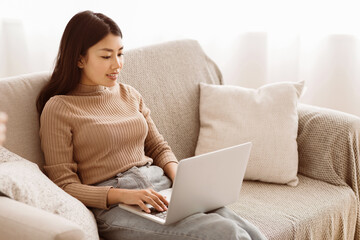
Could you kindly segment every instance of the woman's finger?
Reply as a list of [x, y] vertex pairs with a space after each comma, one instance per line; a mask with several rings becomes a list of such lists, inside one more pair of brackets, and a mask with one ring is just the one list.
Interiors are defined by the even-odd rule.
[[150, 209], [149, 209], [143, 201], [139, 200], [138, 204], [141, 209], [147, 213], [151, 213]]
[[164, 207], [166, 207], [170, 204], [169, 203], [166, 198], [166, 197], [157, 192], [153, 190], [154, 191], [153, 194], [154, 194], [158, 197], [162, 204], [164, 204]]
[[3, 123], [7, 122], [7, 120], [8, 118], [6, 113], [2, 112], [0, 112], [0, 122]]
[[5, 124], [7, 120], [7, 115], [5, 113], [1, 112], [0, 113], [0, 146], [2, 145], [6, 138], [6, 134], [5, 136], [6, 130], [6, 126]]
[[5, 134], [0, 133], [0, 147], [2, 143], [5, 142], [6, 137]]
[[151, 205], [158, 211], [164, 211], [164, 209], [160, 206], [164, 204], [161, 204], [159, 199], [155, 196], [157, 195], [152, 195], [150, 196], [146, 196], [144, 200], [144, 202], [145, 202]]
[[160, 208], [163, 208], [165, 210], [167, 210], [167, 207], [169, 203], [168, 202], [165, 198], [164, 196], [152, 189], [149, 190], [153, 193], [151, 194], [153, 194], [157, 197], [153, 199], [162, 207]]

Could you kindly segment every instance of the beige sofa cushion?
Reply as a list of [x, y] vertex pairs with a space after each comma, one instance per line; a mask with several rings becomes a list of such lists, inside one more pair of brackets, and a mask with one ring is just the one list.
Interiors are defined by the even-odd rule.
[[281, 82], [279, 83], [268, 84], [256, 89], [252, 89], [235, 86], [200, 84], [200, 122], [201, 126], [196, 151], [196, 155], [247, 142], [252, 142], [253, 145], [245, 175], [245, 179], [284, 184], [295, 186], [298, 184], [297, 172], [298, 168], [297, 136], [298, 124], [297, 103], [305, 83]]
[[65, 192], [56, 185], [42, 173], [36, 164], [26, 160], [2, 147], [0, 147], [0, 191], [11, 198], [29, 205], [63, 217], [77, 224], [84, 232], [87, 240], [99, 240], [96, 221], [91, 211], [85, 207], [82, 203]]
[[12, 239], [41, 240], [86, 240], [85, 235], [78, 225], [61, 217], [45, 211], [11, 199], [6, 197], [0, 197], [0, 218], [1, 234], [0, 238], [9, 240]]
[[248, 220], [260, 229], [269, 240], [309, 239], [344, 240], [354, 239], [355, 229], [357, 218], [357, 202], [356, 197], [351, 188], [343, 186], [336, 186], [317, 180], [309, 178], [299, 174], [299, 183], [297, 187], [252, 181], [244, 181], [239, 199], [236, 203], [229, 206], [232, 209], [240, 216]]

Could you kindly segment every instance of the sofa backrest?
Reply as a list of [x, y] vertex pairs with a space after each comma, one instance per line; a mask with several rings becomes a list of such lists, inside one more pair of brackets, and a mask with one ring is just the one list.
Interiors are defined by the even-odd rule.
[[[159, 130], [167, 141], [179, 160], [194, 155], [199, 131], [199, 82], [203, 82], [215, 84], [222, 84], [221, 73], [216, 65], [203, 51], [198, 42], [191, 40], [179, 40], [125, 51], [125, 63], [120, 75], [119, 80], [134, 87], [143, 95], [146, 104], [151, 110], [151, 115]], [[42, 72], [0, 79], [0, 111], [8, 112], [9, 120], [7, 126], [7, 139], [4, 146], [11, 151], [37, 164], [42, 168], [44, 161], [40, 146], [39, 131], [39, 120], [35, 105], [37, 95], [50, 76], [49, 72]]]
[[41, 168], [44, 162], [40, 146], [39, 129], [39, 121], [35, 103], [37, 97], [43, 85], [48, 81], [50, 74], [47, 72], [41, 72], [12, 77], [3, 79], [0, 80], [0, 111], [5, 111], [8, 115], [8, 119], [6, 136], [6, 140], [3, 146], [11, 151], [31, 161], [37, 163]]

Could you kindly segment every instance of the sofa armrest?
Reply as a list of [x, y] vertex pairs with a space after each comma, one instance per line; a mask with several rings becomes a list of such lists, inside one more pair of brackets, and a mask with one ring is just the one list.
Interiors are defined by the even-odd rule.
[[1, 239], [5, 239], [50, 240], [56, 239], [57, 240], [81, 240], [85, 239], [84, 232], [75, 224], [64, 218], [37, 208], [25, 204], [6, 197], [0, 197], [0, 233]]
[[298, 107], [299, 120], [298, 137], [297, 137], [299, 157], [299, 173], [317, 179], [336, 185], [346, 185], [351, 187], [359, 200], [359, 184], [360, 177], [359, 158], [359, 144], [360, 118], [356, 116], [333, 110], [302, 104]]

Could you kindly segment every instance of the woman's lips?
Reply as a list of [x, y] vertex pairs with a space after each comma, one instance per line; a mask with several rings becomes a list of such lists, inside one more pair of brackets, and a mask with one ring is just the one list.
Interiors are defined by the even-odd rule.
[[106, 74], [106, 76], [112, 80], [117, 80], [118, 76], [118, 74]]

